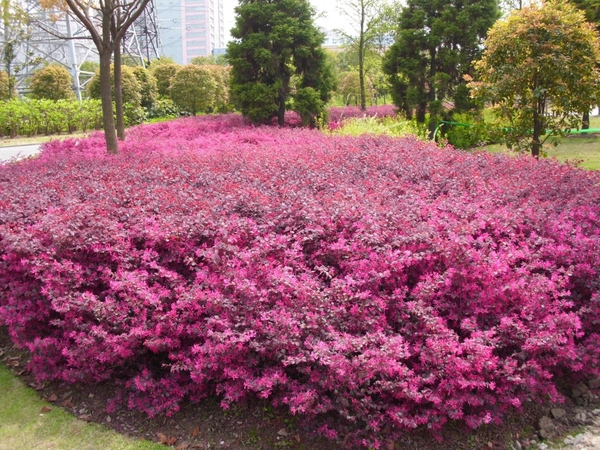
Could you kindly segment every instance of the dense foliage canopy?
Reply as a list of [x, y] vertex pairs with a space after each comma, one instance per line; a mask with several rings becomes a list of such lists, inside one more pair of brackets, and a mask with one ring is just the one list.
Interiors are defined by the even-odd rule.
[[471, 62], [480, 56], [483, 41], [489, 29], [499, 17], [500, 13], [497, 0], [409, 0], [400, 13], [395, 42], [385, 54], [384, 70], [391, 82], [394, 102], [410, 118], [415, 110], [418, 123], [425, 123], [427, 111], [431, 116], [430, 127], [435, 129], [436, 119], [442, 113], [443, 101], [447, 98], [456, 100], [457, 94], [466, 93], [458, 87], [464, 83], [463, 76], [472, 72]]
[[170, 91], [170, 96], [173, 101], [181, 110], [186, 111], [194, 115], [200, 112], [207, 112], [214, 107], [216, 100], [216, 94], [217, 84], [210, 70], [203, 66], [199, 66], [190, 64], [180, 68], [171, 80]]
[[538, 156], [544, 141], [550, 137], [579, 126], [581, 113], [598, 104], [600, 95], [600, 74], [597, 68], [600, 58], [599, 38], [594, 26], [586, 22], [583, 13], [567, 2], [548, 1], [541, 4], [533, 4], [520, 10], [515, 10], [505, 19], [498, 21], [490, 31], [485, 43], [486, 48], [481, 60], [475, 63], [478, 75], [477, 81], [470, 83], [474, 95], [482, 100], [496, 104], [496, 113], [510, 124], [505, 133], [508, 145], [530, 149], [533, 156]]
[[[121, 70], [122, 75], [121, 78], [123, 102], [135, 106], [140, 106], [142, 99], [142, 87], [136, 76], [132, 67], [122, 65]], [[99, 99], [101, 98], [100, 70], [98, 70], [87, 86], [88, 95], [92, 98]], [[114, 67], [111, 65], [110, 81], [111, 79], [111, 86], [114, 92]]]
[[58, 100], [63, 99], [72, 99], [75, 95], [73, 89], [73, 79], [69, 71], [63, 66], [54, 64], [45, 67], [35, 72], [32, 77], [30, 82], [31, 94], [33, 98], [40, 99]]
[[156, 64], [153, 63], [150, 70], [152, 74], [156, 79], [157, 83], [158, 94], [163, 97], [168, 97], [170, 94], [170, 89], [171, 83], [173, 78], [177, 72], [182, 66], [178, 64], [174, 63]]
[[318, 31], [313, 22], [313, 10], [308, 0], [241, 0], [236, 9], [236, 26], [230, 31], [234, 40], [228, 44], [228, 59], [231, 66], [231, 79], [232, 99], [242, 114], [258, 124], [277, 116], [279, 125], [284, 125], [285, 112], [290, 102], [293, 109], [301, 113], [307, 123], [323, 112], [333, 86], [333, 79], [330, 68], [327, 64], [324, 51], [321, 46], [325, 35]]
[[141, 87], [140, 93], [141, 95], [141, 106], [145, 108], [152, 108], [157, 99], [158, 95], [157, 81], [153, 74], [147, 69], [141, 66], [134, 66], [133, 72]]

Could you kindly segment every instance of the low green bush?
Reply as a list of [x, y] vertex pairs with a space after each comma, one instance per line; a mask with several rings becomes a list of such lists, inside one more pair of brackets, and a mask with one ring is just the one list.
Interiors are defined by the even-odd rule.
[[152, 119], [169, 118], [169, 119], [178, 117], [182, 114], [180, 110], [174, 103], [170, 98], [160, 98], [156, 100], [153, 106], [147, 110], [147, 119], [152, 120]]
[[332, 134], [339, 135], [357, 136], [365, 134], [384, 135], [399, 137], [409, 135], [413, 135], [425, 140], [428, 131], [413, 120], [408, 120], [399, 116], [393, 117], [363, 116], [365, 117], [353, 117], [343, 120], [340, 125], [338, 122], [330, 123], [329, 129]]
[[9, 101], [0, 102], [0, 136], [31, 136], [39, 134], [56, 134], [64, 132], [87, 131], [93, 129], [100, 129], [102, 125], [102, 117], [101, 104], [99, 100], [88, 99], [81, 102], [74, 100], [58, 100], [17, 98]]
[[440, 131], [441, 135], [447, 139], [448, 143], [452, 145], [456, 148], [464, 149], [468, 149], [490, 144], [501, 142], [502, 138], [502, 127], [490, 119], [488, 115], [484, 114], [460, 113], [455, 113], [452, 117], [451, 123], [445, 123], [441, 125]]
[[140, 124], [144, 122], [147, 116], [146, 109], [140, 106], [136, 106], [125, 102], [123, 110], [125, 125], [127, 127]]

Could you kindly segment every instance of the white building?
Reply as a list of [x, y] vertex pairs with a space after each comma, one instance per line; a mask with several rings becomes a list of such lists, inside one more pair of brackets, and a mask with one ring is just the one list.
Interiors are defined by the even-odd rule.
[[176, 62], [180, 64], [188, 64], [195, 56], [209, 56], [215, 48], [225, 48], [225, 25], [223, 0], [155, 0], [159, 31], [161, 38], [163, 56], [171, 57]]

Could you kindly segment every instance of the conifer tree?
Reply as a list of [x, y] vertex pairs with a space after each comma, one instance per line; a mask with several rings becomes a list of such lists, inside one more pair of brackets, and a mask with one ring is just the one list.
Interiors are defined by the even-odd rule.
[[[323, 112], [334, 84], [331, 70], [321, 46], [325, 36], [313, 24], [314, 11], [307, 0], [241, 0], [236, 9], [236, 26], [230, 31], [234, 40], [229, 43], [227, 53], [231, 68], [231, 92], [234, 103], [244, 116], [256, 123], [265, 122], [276, 116], [280, 125], [284, 125], [284, 114], [289, 103], [307, 120]], [[292, 83], [292, 76], [297, 81]]]
[[472, 71], [472, 61], [480, 56], [483, 41], [488, 30], [500, 16], [498, 0], [408, 0], [399, 17], [398, 29], [395, 42], [385, 54], [384, 69], [392, 85], [392, 96], [396, 105], [407, 112], [416, 111], [417, 122], [424, 123], [426, 118], [426, 112], [430, 112], [430, 132], [436, 127], [436, 119], [442, 112], [442, 103], [446, 98], [454, 99], [455, 94], [465, 90], [458, 87], [464, 84], [463, 77]]

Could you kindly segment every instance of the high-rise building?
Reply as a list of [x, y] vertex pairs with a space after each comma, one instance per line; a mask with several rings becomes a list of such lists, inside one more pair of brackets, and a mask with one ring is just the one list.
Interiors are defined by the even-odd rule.
[[171, 57], [176, 63], [187, 64], [196, 56], [209, 56], [215, 48], [221, 48], [225, 46], [225, 29], [223, 0], [155, 0], [159, 29], [164, 56]]

